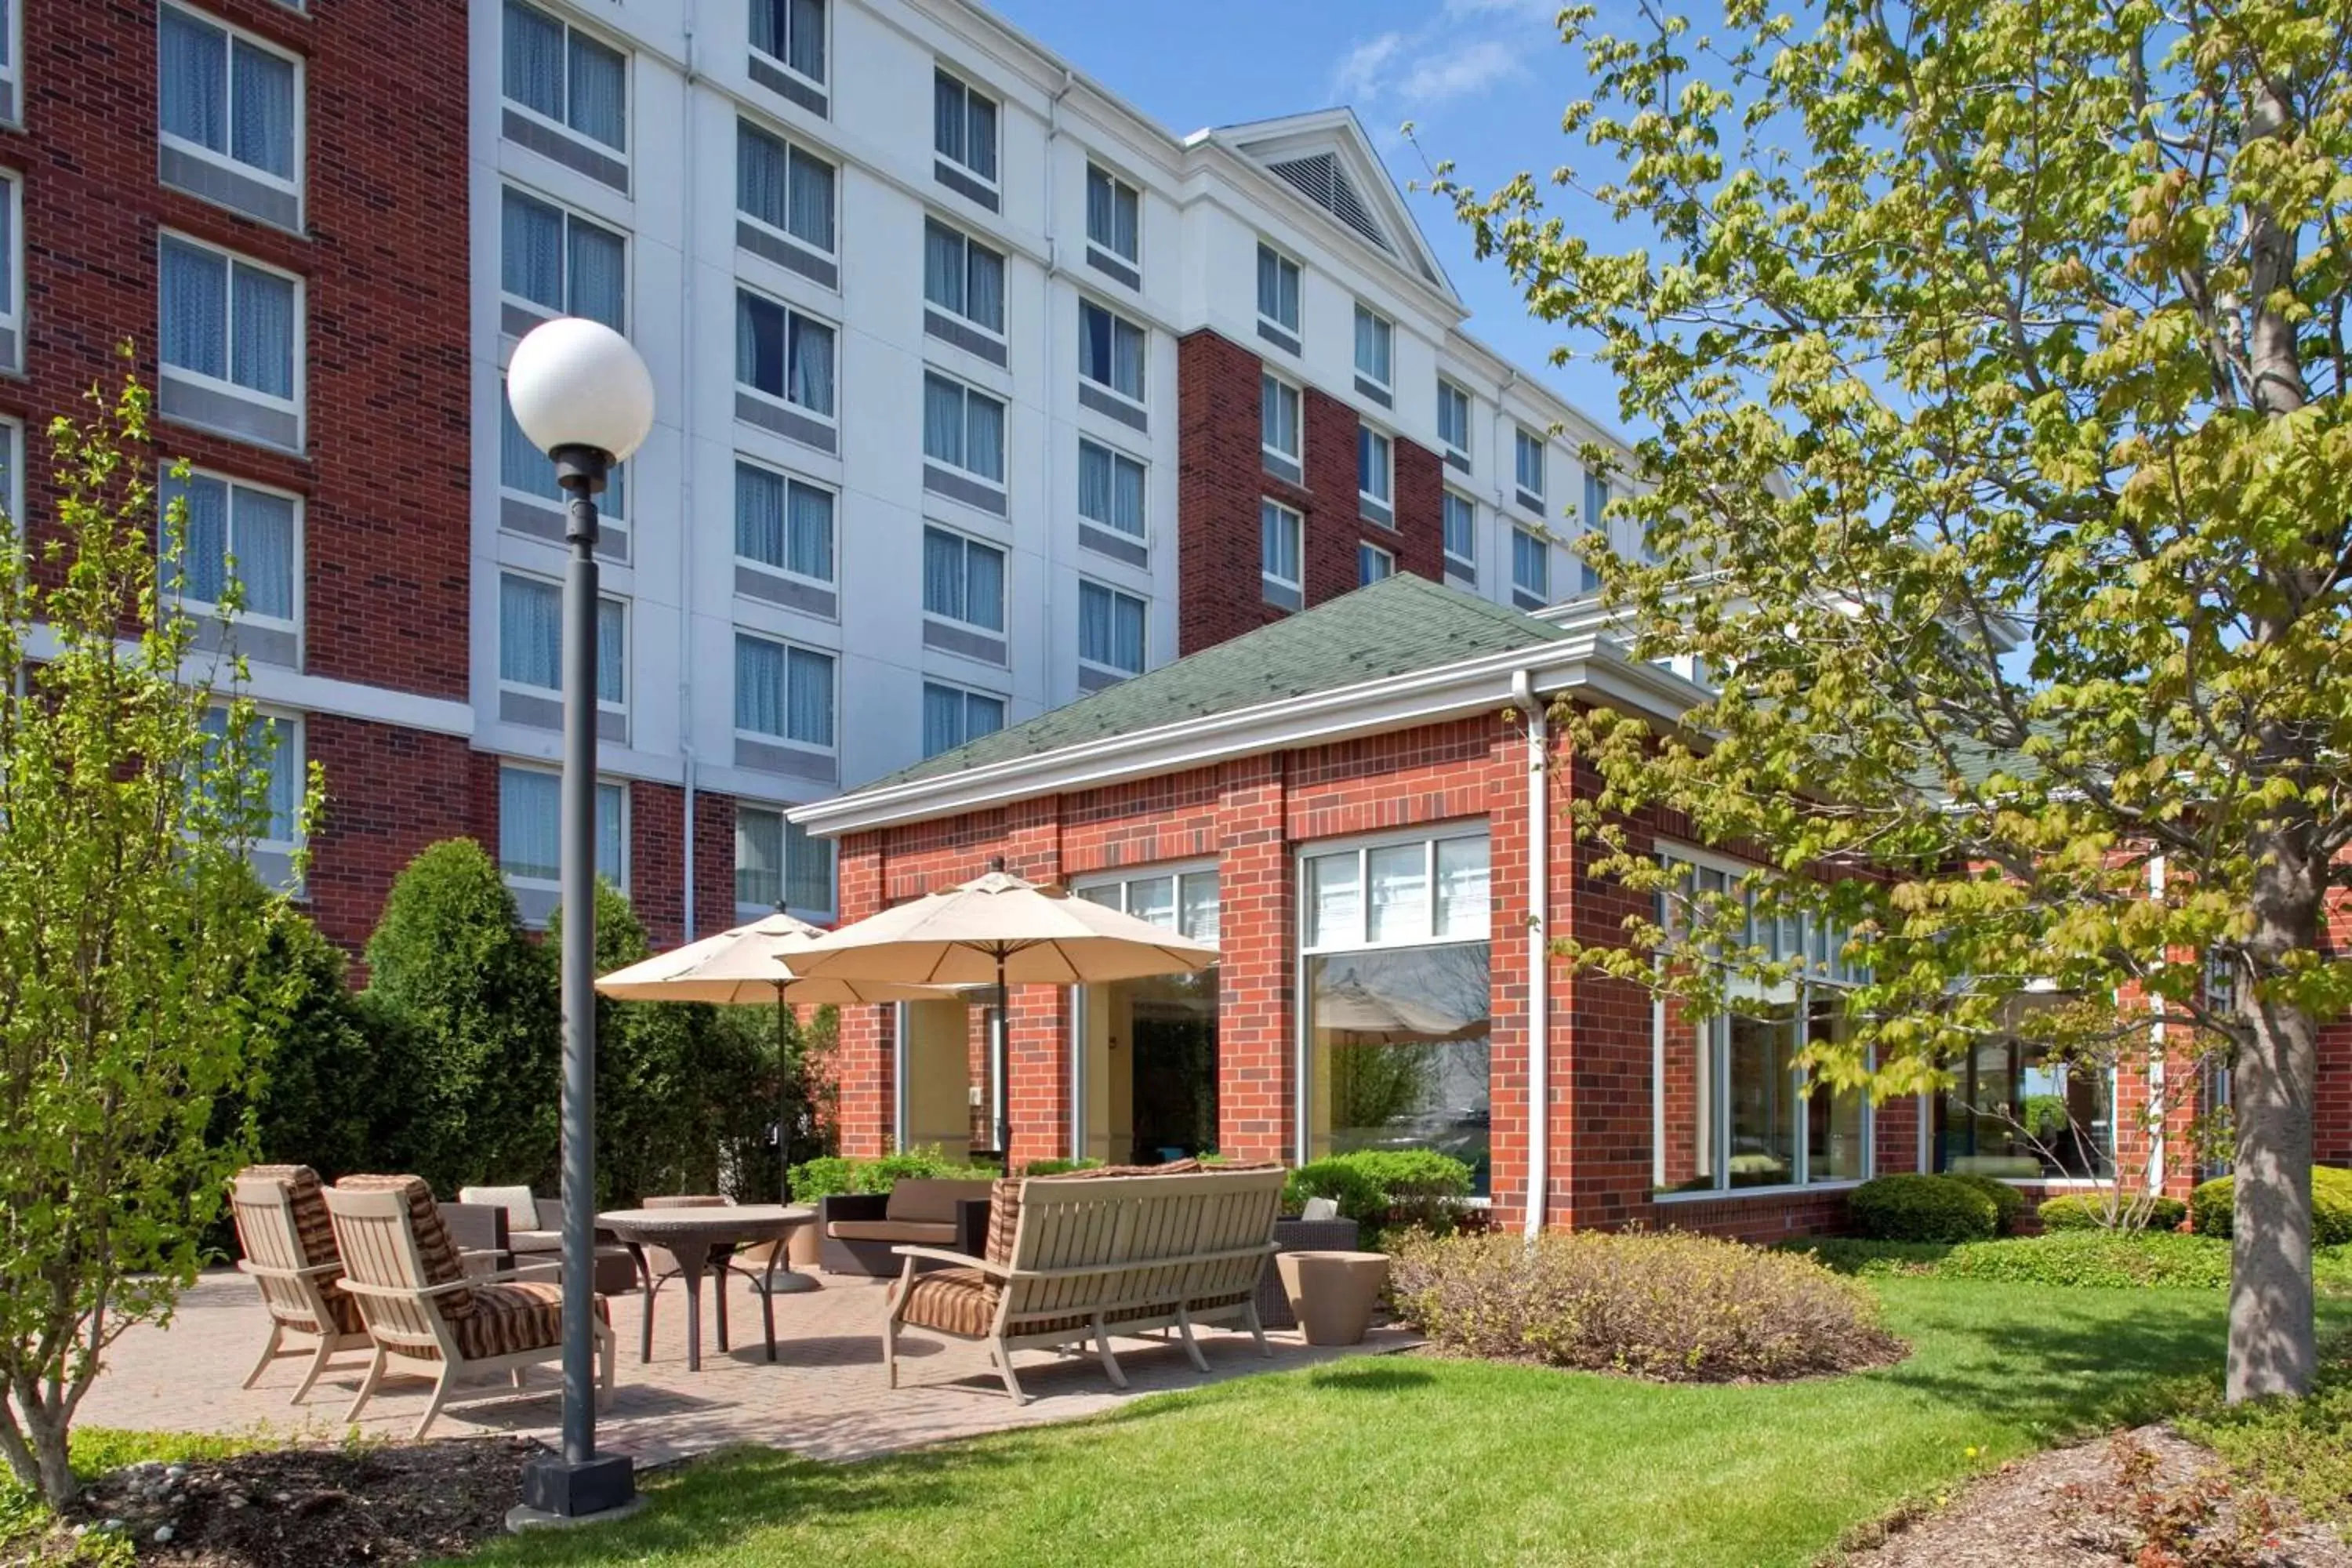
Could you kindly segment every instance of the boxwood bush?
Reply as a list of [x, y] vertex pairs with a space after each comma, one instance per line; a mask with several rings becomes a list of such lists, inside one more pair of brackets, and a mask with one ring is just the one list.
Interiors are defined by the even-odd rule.
[[[2315, 1165], [2312, 1174], [2313, 1216], [2313, 1245], [2330, 1246], [2352, 1242], [2352, 1171]], [[2232, 1178], [2225, 1176], [2200, 1184], [2192, 1191], [2189, 1205], [2191, 1229], [2200, 1235], [2230, 1237], [2233, 1221], [2234, 1185]]]
[[[2105, 1199], [2091, 1194], [2069, 1194], [2049, 1199], [2039, 1206], [2038, 1213], [2045, 1231], [2107, 1229], [2108, 1207]], [[2158, 1197], [2147, 1201], [2143, 1230], [2163, 1234], [2179, 1230], [2189, 1206], [2182, 1199]]]
[[991, 1179], [1001, 1173], [994, 1169], [950, 1162], [939, 1146], [929, 1144], [876, 1158], [825, 1156], [793, 1167], [787, 1175], [794, 1202], [812, 1205], [825, 1196], [861, 1194], [887, 1194], [901, 1178]]
[[2024, 1195], [2018, 1188], [1994, 1177], [1974, 1173], [1948, 1173], [1943, 1179], [1959, 1183], [1983, 1194], [1993, 1201], [1995, 1206], [1997, 1233], [2002, 1235], [2013, 1234], [2026, 1206]]
[[1877, 1240], [1956, 1243], [1991, 1238], [1998, 1232], [2000, 1211], [1994, 1199], [1974, 1184], [1956, 1177], [1902, 1173], [1864, 1182], [1850, 1195], [1849, 1211], [1855, 1226], [1866, 1237]]
[[1391, 1279], [1400, 1315], [1447, 1352], [1678, 1382], [1792, 1378], [1884, 1363], [1902, 1354], [1903, 1345], [1884, 1329], [1874, 1296], [1808, 1258], [1686, 1233], [1549, 1232], [1530, 1245], [1517, 1234], [1410, 1235], [1398, 1245]]
[[1394, 1224], [1443, 1231], [1451, 1227], [1472, 1187], [1472, 1171], [1464, 1162], [1432, 1151], [1356, 1151], [1310, 1162], [1291, 1171], [1285, 1186], [1284, 1208], [1296, 1214], [1308, 1197], [1326, 1197], [1336, 1201], [1340, 1216], [1370, 1227]]

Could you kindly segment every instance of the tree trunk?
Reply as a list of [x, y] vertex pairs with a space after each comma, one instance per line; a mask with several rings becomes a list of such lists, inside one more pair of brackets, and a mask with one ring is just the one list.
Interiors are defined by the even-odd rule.
[[79, 1484], [69, 1467], [68, 1419], [50, 1410], [40, 1397], [37, 1380], [29, 1390], [24, 1378], [16, 1378], [14, 1391], [11, 1429], [0, 1446], [19, 1482], [33, 1489], [51, 1509], [62, 1508], [79, 1497]]
[[2226, 1389], [2231, 1403], [2273, 1394], [2300, 1395], [2310, 1391], [2316, 1363], [2311, 1236], [2316, 1025], [2306, 1009], [2260, 991], [2260, 978], [2277, 975], [2281, 958], [2317, 945], [2323, 879], [2281, 838], [2271, 839], [2255, 879], [2252, 901], [2255, 922], [2240, 980], [2240, 1012], [2249, 1026], [2231, 1076], [2235, 1141], [2232, 1255]]

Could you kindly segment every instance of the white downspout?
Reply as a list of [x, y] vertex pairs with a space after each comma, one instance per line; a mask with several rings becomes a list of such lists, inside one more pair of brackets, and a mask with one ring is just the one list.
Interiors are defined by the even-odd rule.
[[1513, 672], [1512, 700], [1524, 714], [1528, 772], [1527, 838], [1530, 905], [1528, 921], [1528, 1189], [1525, 1230], [1530, 1239], [1539, 1236], [1545, 1225], [1549, 1192], [1549, 953], [1548, 713], [1542, 701], [1534, 692], [1529, 670]]
[[[695, 444], [689, 437], [681, 442], [678, 716], [682, 788], [682, 930], [685, 942], [697, 940], [697, 761], [694, 747], [693, 656], [694, 541], [698, 521], [694, 505]], [[697, 153], [697, 107], [692, 94], [700, 75], [695, 62], [696, 26], [698, 5], [689, 0], [685, 33], [686, 144], [682, 252], [685, 263], [679, 293], [681, 379], [690, 406], [694, 395], [695, 275], [697, 270], [696, 193], [699, 166]], [[690, 429], [690, 417], [679, 424], [682, 434]], [[643, 541], [641, 529], [634, 538]]]

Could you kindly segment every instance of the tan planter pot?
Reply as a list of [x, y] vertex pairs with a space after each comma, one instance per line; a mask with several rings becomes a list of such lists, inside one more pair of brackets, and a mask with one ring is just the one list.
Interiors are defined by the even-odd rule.
[[1366, 1252], [1304, 1251], [1278, 1253], [1276, 1261], [1283, 1287], [1308, 1345], [1354, 1345], [1363, 1340], [1375, 1305], [1387, 1279], [1390, 1259], [1384, 1254]]
[[817, 1225], [814, 1223], [797, 1226], [788, 1233], [786, 1257], [791, 1266], [796, 1269], [814, 1268], [818, 1264], [820, 1256], [820, 1240]]

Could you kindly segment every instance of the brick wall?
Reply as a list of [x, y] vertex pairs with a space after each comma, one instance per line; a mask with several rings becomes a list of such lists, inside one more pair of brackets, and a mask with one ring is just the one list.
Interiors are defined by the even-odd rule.
[[310, 910], [328, 938], [354, 952], [366, 942], [394, 879], [419, 851], [442, 838], [476, 836], [485, 808], [495, 817], [495, 776], [487, 779], [489, 799], [483, 800], [482, 758], [463, 739], [314, 713], [304, 725], [308, 755], [325, 773], [327, 802], [323, 821], [312, 840], [313, 862], [307, 886]]

